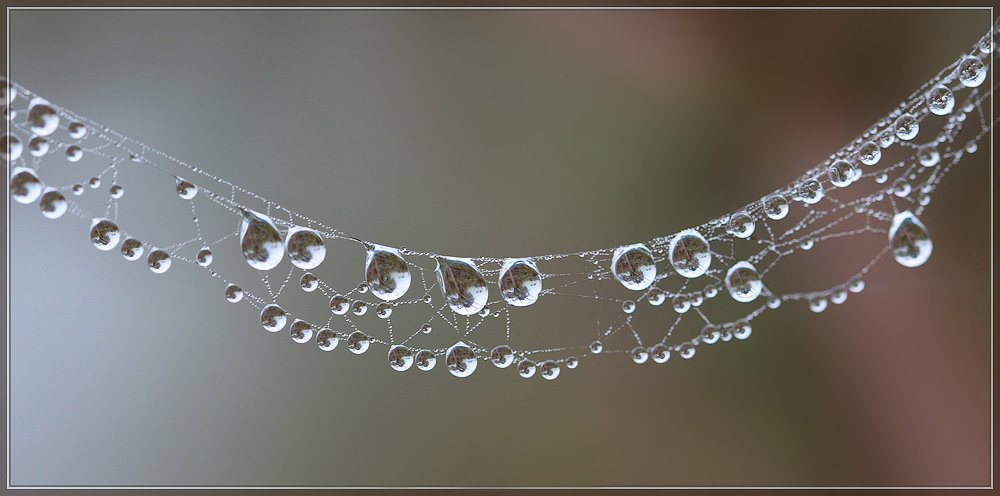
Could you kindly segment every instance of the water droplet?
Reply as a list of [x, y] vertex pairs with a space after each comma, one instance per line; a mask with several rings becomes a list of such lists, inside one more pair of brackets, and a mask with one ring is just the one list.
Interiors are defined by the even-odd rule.
[[86, 136], [87, 132], [87, 127], [83, 123], [79, 122], [73, 122], [68, 125], [68, 130], [70, 137], [76, 139], [80, 139]]
[[171, 257], [166, 251], [159, 249], [151, 251], [147, 259], [147, 264], [151, 271], [156, 274], [161, 274], [166, 272], [171, 266]]
[[433, 303], [433, 299], [431, 295], [430, 294], [426, 294], [422, 297], [422, 301], [427, 304], [431, 304]]
[[[238, 286], [229, 283], [225, 289], [225, 296], [228, 301], [232, 303], [237, 303], [243, 299], [244, 293], [242, 289]], [[141, 244], [140, 247], [141, 250]]]
[[731, 296], [737, 301], [746, 303], [754, 300], [759, 296], [763, 288], [763, 284], [760, 276], [754, 266], [744, 260], [735, 264], [728, 270], [726, 278], [726, 284]]
[[927, 105], [930, 112], [936, 115], [946, 115], [952, 112], [955, 104], [955, 97], [950, 89], [943, 85], [938, 85], [927, 93], [926, 98]]
[[579, 361], [576, 357], [568, 357], [565, 361], [566, 366], [570, 369], [574, 369], [578, 367]]
[[328, 328], [322, 328], [317, 334], [316, 339], [318, 348], [323, 351], [333, 351], [338, 345], [340, 340], [338, 334], [334, 331]]
[[123, 197], [124, 189], [121, 185], [115, 184], [110, 187], [110, 196], [115, 199], [119, 199]]
[[635, 311], [636, 305], [633, 300], [625, 300], [622, 304], [622, 309], [624, 313], [629, 314], [633, 313]]
[[447, 368], [451, 374], [457, 377], [467, 377], [475, 371], [477, 366], [477, 359], [474, 352], [463, 342], [459, 342], [451, 346], [446, 353], [446, 364]]
[[862, 164], [869, 166], [875, 165], [880, 161], [882, 153], [880, 147], [873, 142], [870, 141], [863, 144], [858, 151], [858, 157]]
[[455, 312], [462, 315], [472, 315], [478, 313], [486, 304], [488, 300], [488, 290], [486, 282], [479, 270], [471, 259], [444, 257], [439, 257], [437, 261], [436, 273], [438, 284], [450, 308]]
[[414, 359], [412, 351], [405, 346], [399, 345], [395, 345], [390, 348], [388, 355], [388, 360], [391, 368], [397, 371], [406, 371], [412, 366]]
[[411, 274], [407, 263], [396, 249], [379, 245], [373, 245], [367, 251], [365, 273], [368, 286], [376, 297], [388, 301], [393, 301], [403, 296], [411, 285]]
[[686, 313], [691, 307], [690, 299], [685, 295], [678, 295], [673, 298], [672, 304], [675, 311], [680, 314]]
[[880, 146], [884, 149], [889, 147], [895, 143], [896, 138], [892, 128], [887, 128], [879, 134], [877, 138], [879, 146]]
[[65, 153], [68, 161], [71, 162], [78, 162], [82, 159], [83, 155], [83, 150], [78, 145], [72, 145], [67, 148]]
[[16, 167], [12, 169], [12, 174], [10, 182], [10, 189], [12, 198], [16, 201], [23, 204], [29, 204], [37, 200], [41, 195], [44, 187], [34, 171], [30, 169], [22, 167]]
[[917, 156], [921, 165], [925, 167], [932, 167], [936, 165], [940, 162], [940, 155], [936, 147], [932, 145], [924, 145], [918, 151]]
[[712, 253], [708, 243], [700, 233], [693, 229], [688, 229], [676, 234], [671, 241], [668, 249], [672, 266], [678, 274], [686, 278], [696, 278], [706, 273], [711, 263]]
[[319, 281], [317, 277], [311, 273], [306, 273], [301, 276], [300, 281], [300, 287], [306, 292], [311, 292], [316, 290], [319, 285]]
[[497, 368], [508, 368], [514, 361], [514, 354], [512, 349], [507, 345], [500, 345], [495, 347], [491, 351], [491, 361]]
[[135, 261], [142, 257], [144, 250], [142, 243], [138, 240], [133, 238], [129, 238], [122, 242], [121, 252], [126, 261]]
[[772, 295], [773, 296], [769, 296], [766, 303], [768, 307], [772, 309], [776, 309], [780, 307], [782, 303], [782, 299], [780, 297]]
[[782, 194], [772, 194], [762, 200], [763, 210], [767, 217], [773, 220], [780, 220], [786, 217], [789, 212], [789, 206], [788, 202]]
[[708, 344], [712, 344], [716, 343], [719, 339], [721, 335], [719, 329], [713, 325], [709, 324], [704, 326], [700, 333], [700, 339], [702, 343]]
[[662, 343], [658, 343], [652, 347], [650, 351], [651, 357], [655, 363], [665, 363], [669, 360], [670, 356], [670, 351], [669, 347]]
[[361, 354], [367, 351], [370, 345], [370, 338], [364, 333], [360, 331], [354, 331], [347, 337], [347, 346], [350, 351], [355, 354]]
[[314, 330], [312, 325], [300, 319], [295, 319], [290, 327], [290, 335], [293, 341], [300, 344], [306, 343], [312, 340]]
[[488, 317], [491, 313], [491, 311], [489, 307], [485, 307], [479, 312], [479, 316], [482, 317]]
[[427, 334], [431, 333], [433, 329], [431, 325], [429, 324], [423, 324], [420, 329], [423, 334]]
[[353, 303], [352, 308], [352, 313], [358, 316], [362, 316], [366, 313], [368, 309], [368, 305], [365, 301], [358, 300]]
[[0, 138], [0, 160], [3, 160], [13, 162], [19, 158], [23, 152], [23, 145], [17, 137], [13, 135], [5, 135]]
[[523, 378], [528, 378], [532, 377], [535, 373], [537, 367], [534, 361], [527, 359], [523, 359], [518, 362], [517, 367], [518, 374]]
[[961, 83], [967, 87], [978, 87], [985, 81], [987, 74], [987, 69], [983, 62], [977, 56], [967, 55], [958, 66], [957, 71], [958, 77]]
[[745, 340], [749, 338], [752, 332], [752, 328], [748, 322], [744, 321], [736, 322], [736, 327], [733, 332], [734, 338], [741, 340]]
[[745, 212], [738, 212], [731, 215], [727, 227], [727, 232], [737, 237], [745, 239], [750, 237], [753, 233], [755, 229], [755, 224], [753, 218]]
[[213, 261], [214, 257], [211, 251], [208, 247], [204, 247], [196, 253], [196, 261], [199, 266], [206, 267], [210, 265]]
[[964, 148], [967, 153], [974, 153], [977, 151], [978, 147], [977, 143], [975, 141], [971, 140], [967, 142]]
[[68, 203], [65, 197], [59, 191], [49, 190], [42, 194], [39, 202], [39, 206], [43, 215], [47, 218], [52, 219], [56, 219], [62, 216], [68, 210]]
[[77, 196], [82, 195], [85, 190], [84, 186], [81, 184], [77, 184], [72, 187], [73, 194]]
[[43, 156], [49, 152], [50, 146], [48, 141], [41, 137], [36, 136], [30, 140], [28, 145], [29, 153], [35, 157], [39, 157]]
[[895, 129], [895, 133], [898, 138], [905, 141], [911, 140], [916, 137], [919, 131], [919, 124], [913, 116], [909, 114], [903, 114], [896, 120], [894, 125]]
[[715, 284], [709, 283], [711, 284], [706, 285], [703, 291], [706, 298], [714, 298], [718, 293], [718, 288]]
[[604, 346], [602, 342], [598, 340], [594, 340], [589, 346], [590, 351], [594, 354], [599, 354], [603, 352]]
[[28, 117], [28, 122], [31, 132], [40, 136], [46, 136], [51, 134], [58, 128], [59, 122], [59, 114], [50, 106], [49, 102], [39, 97], [35, 97], [29, 102]]
[[101, 185], [101, 181], [99, 177], [91, 177], [88, 182], [89, 186], [93, 189], [97, 189]]
[[853, 164], [842, 160], [840, 160], [833, 163], [828, 170], [828, 175], [831, 183], [838, 187], [845, 187], [849, 185], [853, 182], [855, 174], [853, 173], [854, 168]]
[[850, 280], [848, 287], [849, 291], [855, 293], [859, 293], [864, 290], [865, 286], [865, 281], [860, 277], [855, 277]]
[[420, 350], [415, 357], [415, 362], [418, 369], [422, 371], [428, 371], [434, 368], [436, 364], [436, 358], [433, 352], [426, 350]]
[[848, 297], [848, 292], [846, 288], [841, 287], [833, 290], [830, 296], [830, 301], [835, 304], [839, 305], [845, 303]]
[[177, 181], [176, 187], [176, 191], [179, 197], [186, 200], [191, 200], [196, 196], [198, 191], [198, 187], [194, 184], [188, 181], [182, 179]]
[[649, 353], [646, 348], [641, 346], [636, 346], [631, 352], [631, 357], [633, 362], [637, 364], [641, 364], [646, 362], [649, 357]]
[[389, 303], [381, 302], [376, 307], [376, 314], [379, 318], [386, 319], [391, 315], [392, 311], [392, 307]]
[[988, 54], [992, 52], [994, 47], [993, 41], [991, 36], [992, 35], [988, 34], [981, 39], [978, 46], [982, 54]]
[[820, 201], [824, 195], [824, 191], [821, 183], [815, 179], [809, 179], [799, 185], [796, 191], [798, 198], [805, 203], [810, 204], [814, 204]]
[[666, 295], [663, 291], [658, 288], [653, 288], [647, 296], [647, 300], [651, 305], [655, 306], [659, 306], [663, 304], [666, 299]]
[[330, 303], [331, 310], [333, 314], [340, 315], [345, 315], [349, 311], [350, 305], [350, 300], [342, 295], [336, 295], [331, 298]]
[[679, 349], [679, 353], [682, 358], [686, 359], [690, 359], [694, 357], [696, 353], [696, 347], [689, 343], [684, 343], [686, 344], [681, 345]]
[[294, 266], [304, 270], [310, 270], [319, 266], [324, 259], [326, 254], [326, 248], [322, 237], [314, 230], [297, 226], [289, 229], [287, 235], [285, 243], [289, 259]]
[[887, 182], [888, 178], [888, 174], [884, 172], [879, 172], [875, 177], [875, 181], [880, 184]]
[[356, 287], [356, 291], [362, 294], [368, 293], [369, 289], [369, 288], [367, 284], [365, 283], [361, 283]]
[[651, 252], [644, 244], [635, 244], [617, 248], [614, 252], [611, 267], [615, 278], [628, 289], [637, 291], [647, 289], [656, 279], [656, 267]]
[[560, 368], [556, 362], [552, 360], [547, 360], [542, 362], [539, 368], [542, 377], [547, 380], [554, 380], [559, 376], [560, 372]]
[[719, 339], [724, 342], [729, 342], [733, 337], [735, 329], [735, 325], [732, 323], [726, 323], [721, 327], [720, 331]]
[[894, 216], [889, 235], [890, 245], [896, 261], [900, 264], [907, 267], [918, 267], [927, 261], [933, 252], [933, 244], [927, 229], [921, 221], [909, 211], [905, 211]]
[[826, 298], [822, 296], [815, 296], [809, 299], [809, 304], [810, 310], [816, 313], [822, 312], [828, 307], [828, 302]]
[[814, 239], [810, 237], [800, 240], [799, 247], [802, 250], [807, 251], [813, 248], [815, 243]]
[[94, 246], [100, 250], [105, 251], [112, 250], [118, 243], [121, 237], [121, 233], [117, 225], [106, 219], [95, 219], [92, 223], [90, 234], [91, 241]]
[[284, 328], [287, 321], [287, 317], [286, 313], [281, 307], [276, 304], [269, 304], [262, 309], [260, 316], [260, 320], [263, 327], [270, 332], [277, 332]]
[[912, 190], [912, 186], [905, 178], [899, 178], [894, 181], [892, 189], [894, 194], [899, 197], [905, 197], [909, 195]]
[[697, 307], [701, 306], [704, 301], [703, 295], [700, 292], [696, 291], [690, 294], [690, 302], [692, 306]]
[[512, 306], [522, 307], [530, 305], [536, 302], [542, 289], [542, 278], [534, 261], [530, 259], [506, 259], [500, 271], [499, 284], [501, 296]]
[[284, 254], [284, 246], [281, 237], [271, 219], [265, 215], [251, 210], [242, 210], [243, 218], [240, 229], [241, 248], [248, 265], [257, 270], [271, 270], [279, 264]]

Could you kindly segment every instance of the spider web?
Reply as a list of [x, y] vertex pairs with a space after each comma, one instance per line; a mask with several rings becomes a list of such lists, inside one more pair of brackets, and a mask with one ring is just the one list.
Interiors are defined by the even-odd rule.
[[[412, 276], [412, 284], [400, 298], [386, 302], [376, 296], [364, 277], [363, 254], [380, 243], [359, 238], [273, 202], [231, 181], [47, 101], [16, 83], [8, 83], [5, 112], [10, 126], [4, 142], [12, 195], [21, 203], [39, 203], [50, 218], [65, 204], [65, 213], [91, 223], [110, 222], [121, 236], [108, 250], [118, 255], [129, 238], [141, 242], [142, 258], [157, 273], [184, 262], [209, 275], [220, 296], [263, 313], [276, 305], [285, 320], [269, 329], [328, 351], [385, 356], [396, 370], [447, 370], [462, 378], [492, 363], [522, 377], [557, 378], [561, 372], [598, 357], [660, 363], [692, 358], [700, 350], [750, 338], [753, 321], [763, 313], [802, 303], [818, 313], [864, 290], [864, 276], [886, 258], [908, 266], [920, 265], [930, 254], [930, 237], [919, 220], [941, 182], [967, 155], [975, 153], [996, 122], [987, 116], [993, 89], [988, 82], [997, 27], [848, 144], [794, 180], [750, 204], [702, 224], [637, 243], [603, 249], [525, 257], [468, 257], [464, 266], [487, 281], [488, 299], [467, 315], [455, 311], [440, 283], [452, 280], [446, 270], [440, 280], [434, 267], [454, 254], [397, 248]], [[246, 211], [267, 216], [283, 240], [301, 227], [317, 232], [330, 256], [316, 268], [302, 269], [285, 258], [271, 270], [254, 270], [244, 261], [240, 228]], [[825, 288], [800, 288], [793, 274], [798, 260], [822, 255], [829, 246], [862, 256], [855, 265], [835, 264], [839, 279]], [[497, 281], [512, 276], [506, 269], [512, 260], [526, 260], [538, 268], [542, 288], [532, 304], [517, 307], [502, 296]], [[674, 262], [678, 239], [688, 239], [696, 248], [699, 235], [710, 248], [710, 263], [693, 278]], [[564, 314], [573, 339], [538, 328], [540, 313]], [[162, 218], [191, 218], [185, 230], [157, 229]], [[655, 276], [641, 270], [655, 264]]]

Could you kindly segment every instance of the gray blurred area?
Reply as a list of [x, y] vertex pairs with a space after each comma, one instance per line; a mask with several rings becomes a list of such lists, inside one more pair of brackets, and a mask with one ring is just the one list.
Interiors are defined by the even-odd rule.
[[[10, 206], [11, 484], [18, 485], [558, 486], [707, 485], [982, 485], [990, 483], [990, 154], [988, 141], [945, 180], [923, 218], [935, 239], [933, 258], [918, 270], [883, 261], [870, 275], [865, 292], [817, 316], [798, 304], [755, 320], [752, 339], [684, 361], [637, 366], [623, 357], [596, 357], [552, 382], [522, 379], [484, 363], [473, 377], [459, 381], [445, 371], [396, 373], [385, 364], [383, 346], [357, 358], [341, 347], [329, 354], [265, 333], [250, 306], [226, 304], [217, 281], [180, 264], [162, 277], [89, 246], [83, 221], [71, 217], [49, 222], [32, 206]], [[678, 231], [749, 203], [827, 158], [969, 47], [992, 23], [985, 10], [856, 11], [10, 11], [10, 78], [56, 103], [348, 233], [397, 246], [462, 255], [512, 256], [603, 248]], [[795, 266], [802, 287], [822, 287], [839, 265], [839, 255]], [[189, 216], [169, 217], [136, 204], [127, 216], [180, 232], [190, 227]], [[556, 315], [544, 317], [560, 342], [586, 343]], [[330, 260], [360, 273], [361, 255], [331, 252]]]

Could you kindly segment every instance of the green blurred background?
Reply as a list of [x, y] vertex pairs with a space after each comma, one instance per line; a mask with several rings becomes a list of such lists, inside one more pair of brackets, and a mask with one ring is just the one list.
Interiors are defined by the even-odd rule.
[[[990, 316], [989, 145], [947, 177], [923, 219], [936, 239], [933, 258], [917, 271], [886, 262], [876, 267], [863, 294], [818, 316], [798, 304], [756, 320], [753, 338], [667, 367], [637, 366], [625, 359], [590, 360], [555, 381], [525, 381], [487, 366], [467, 381], [445, 374], [398, 374], [379, 356], [352, 357], [342, 346], [330, 356], [263, 333], [249, 307], [224, 304], [216, 283], [181, 266], [160, 277], [89, 247], [79, 219], [47, 222], [32, 208], [14, 204], [11, 213], [11, 480], [12, 484], [297, 485], [518, 485], [981, 485], [990, 483]], [[969, 47], [992, 24], [987, 10], [848, 11], [10, 11], [10, 79], [68, 108], [346, 232], [394, 245], [464, 255], [505, 256], [601, 248], [678, 231], [760, 198], [833, 153]], [[802, 288], [823, 287], [838, 267], [836, 257], [795, 261]], [[549, 322], [568, 342], [584, 341], [552, 315]]]

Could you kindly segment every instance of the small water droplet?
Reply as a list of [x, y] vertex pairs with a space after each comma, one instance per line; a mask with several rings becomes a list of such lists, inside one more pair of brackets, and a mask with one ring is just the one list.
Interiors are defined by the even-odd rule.
[[649, 353], [646, 348], [641, 346], [636, 346], [631, 352], [631, 357], [633, 362], [637, 364], [642, 364], [646, 362], [649, 357]]
[[78, 162], [82, 159], [83, 155], [83, 150], [78, 145], [72, 145], [67, 148], [65, 153], [68, 161], [73, 163]]
[[23, 154], [23, 145], [19, 139], [16, 136], [7, 134], [0, 137], [0, 160], [3, 160], [11, 162], [16, 161]]
[[848, 292], [846, 288], [841, 287], [835, 289], [831, 292], [830, 299], [831, 302], [838, 305], [845, 303], [848, 297]]
[[328, 328], [323, 328], [317, 333], [316, 340], [318, 348], [323, 351], [332, 351], [338, 346], [340, 339], [338, 334], [334, 331]]
[[294, 342], [301, 344], [311, 341], [314, 333], [314, 329], [312, 325], [300, 319], [295, 319], [290, 327], [290, 336]]
[[59, 191], [53, 190], [49, 190], [42, 194], [39, 203], [40, 209], [44, 217], [51, 219], [56, 219], [64, 215], [68, 208], [68, 203], [65, 197]]
[[317, 277], [311, 273], [307, 272], [301, 276], [300, 281], [300, 287], [306, 292], [311, 292], [316, 290], [319, 285], [319, 281]]
[[737, 237], [745, 239], [750, 237], [753, 233], [755, 229], [755, 224], [753, 218], [745, 212], [737, 212], [730, 216], [727, 226], [727, 232]]
[[880, 184], [887, 182], [888, 178], [888, 174], [884, 172], [879, 172], [875, 177], [875, 181]]
[[76, 139], [80, 139], [86, 136], [87, 132], [87, 127], [83, 123], [79, 122], [71, 122], [68, 126], [68, 132], [71, 138]]
[[815, 243], [814, 239], [810, 237], [800, 240], [799, 247], [802, 250], [807, 251], [813, 248]]
[[782, 303], [782, 298], [773, 295], [768, 297], [767, 302], [767, 307], [772, 309], [776, 309], [780, 307]]
[[426, 350], [420, 350], [415, 357], [415, 363], [418, 369], [422, 371], [428, 371], [434, 368], [436, 364], [436, 358], [433, 352]]
[[678, 274], [686, 278], [696, 278], [706, 273], [711, 263], [712, 253], [709, 244], [701, 234], [693, 229], [687, 229], [675, 235], [671, 241], [668, 249], [671, 265]]
[[594, 354], [599, 354], [603, 352], [604, 346], [602, 342], [598, 340], [594, 340], [589, 346], [590, 351]]
[[977, 143], [975, 141], [971, 140], [967, 142], [964, 148], [967, 153], [974, 153], [977, 151], [978, 147]]
[[448, 349], [445, 362], [448, 370], [452, 375], [462, 378], [467, 377], [475, 371], [477, 366], [477, 359], [474, 352], [463, 342], [459, 341]]
[[83, 194], [85, 190], [84, 186], [81, 184], [76, 184], [72, 187], [72, 191], [74, 195], [78, 196]]
[[653, 288], [647, 296], [647, 300], [651, 305], [655, 306], [659, 306], [663, 304], [666, 299], [666, 295], [663, 291], [658, 288]]
[[89, 186], [93, 189], [96, 189], [100, 187], [101, 183], [101, 179], [98, 177], [91, 177], [88, 182]]
[[846, 161], [840, 160], [833, 163], [828, 170], [828, 175], [832, 184], [838, 187], [845, 187], [850, 185], [853, 181], [855, 176], [854, 172], [854, 165]]
[[579, 361], [576, 357], [568, 357], [565, 361], [566, 366], [570, 369], [574, 369], [578, 367]]
[[151, 271], [156, 274], [161, 274], [166, 272], [171, 266], [171, 257], [165, 250], [158, 249], [151, 251], [147, 259], [147, 264]]
[[822, 312], [827, 308], [828, 304], [827, 299], [823, 296], [815, 296], [809, 299], [809, 304], [810, 310], [816, 313]]
[[889, 235], [890, 246], [896, 261], [900, 264], [907, 267], [918, 267], [927, 261], [933, 252], [933, 244], [927, 229], [921, 221], [909, 211], [905, 211], [894, 216]]
[[380, 302], [376, 307], [376, 315], [380, 318], [385, 319], [389, 318], [392, 312], [392, 306], [388, 303], [384, 302]]
[[629, 314], [633, 313], [635, 311], [636, 305], [633, 300], [625, 300], [622, 304], [622, 309], [624, 313]]
[[365, 271], [367, 284], [375, 296], [385, 301], [393, 301], [403, 296], [411, 285], [411, 274], [407, 263], [396, 249], [379, 245], [373, 245], [367, 250]]
[[644, 244], [635, 244], [617, 248], [613, 255], [611, 268], [615, 278], [628, 289], [636, 291], [647, 289], [656, 279], [656, 267], [651, 252]]
[[412, 366], [414, 359], [412, 351], [405, 346], [399, 345], [395, 345], [390, 348], [388, 355], [388, 359], [391, 369], [398, 371], [406, 371]]
[[896, 136], [901, 140], [908, 141], [916, 137], [919, 131], [919, 124], [913, 116], [909, 114], [903, 114], [896, 120], [894, 124]]
[[133, 238], [128, 238], [122, 242], [121, 252], [126, 261], [135, 261], [142, 257], [144, 250], [142, 243], [138, 240]]
[[763, 284], [759, 274], [753, 265], [745, 261], [741, 261], [733, 265], [728, 271], [726, 277], [726, 284], [731, 296], [738, 302], [751, 302], [759, 296], [763, 288]]
[[858, 157], [862, 164], [869, 166], [875, 165], [880, 161], [882, 153], [880, 147], [875, 143], [870, 141], [865, 143], [859, 148]]
[[43, 185], [33, 170], [22, 167], [14, 167], [11, 172], [10, 187], [11, 197], [16, 201], [23, 204], [30, 204], [37, 200], [41, 195], [43, 191]]
[[462, 315], [472, 315], [478, 313], [486, 304], [488, 300], [488, 290], [486, 282], [479, 270], [471, 259], [444, 257], [438, 257], [435, 273], [444, 297], [452, 311]]
[[263, 327], [270, 332], [277, 332], [284, 328], [287, 321], [287, 317], [286, 313], [281, 307], [276, 304], [269, 304], [263, 308], [260, 314], [260, 320]]
[[528, 306], [536, 302], [542, 289], [542, 278], [534, 261], [530, 259], [507, 259], [502, 266], [498, 283], [501, 295], [508, 304], [518, 307]]
[[773, 220], [780, 220], [786, 217], [790, 210], [788, 202], [782, 194], [772, 194], [762, 200], [763, 210], [767, 217]]
[[244, 210], [240, 230], [241, 247], [247, 263], [256, 270], [271, 270], [279, 264], [284, 254], [284, 245], [275, 225], [268, 216], [251, 210]]
[[905, 197], [909, 195], [912, 191], [912, 187], [910, 183], [906, 179], [902, 178], [898, 178], [893, 182], [892, 190], [895, 195], [899, 197]]
[[864, 290], [865, 286], [865, 281], [860, 277], [856, 277], [851, 279], [848, 286], [849, 291], [855, 293], [859, 293]]
[[297, 267], [304, 270], [310, 270], [319, 266], [324, 259], [326, 254], [326, 248], [323, 240], [319, 233], [314, 230], [297, 226], [289, 228], [286, 239], [285, 244], [288, 257], [292, 264]]
[[930, 112], [936, 115], [946, 115], [952, 112], [955, 104], [955, 99], [954, 95], [950, 89], [943, 85], [938, 85], [927, 93], [926, 98], [927, 105]]
[[110, 196], [115, 199], [119, 199], [123, 197], [124, 189], [121, 185], [115, 184], [110, 187]]
[[368, 308], [368, 304], [362, 300], [358, 300], [353, 303], [352, 307], [352, 313], [358, 316], [362, 316], [367, 312]]
[[673, 298], [672, 304], [675, 311], [680, 314], [686, 313], [691, 307], [690, 299], [685, 295], [678, 295]]
[[423, 324], [420, 329], [420, 331], [424, 334], [429, 334], [431, 333], [433, 329], [431, 325], [429, 324]]
[[523, 378], [528, 378], [532, 377], [535, 373], [537, 367], [534, 361], [527, 359], [523, 359], [518, 362], [517, 367], [518, 374]]
[[333, 314], [340, 315], [345, 315], [349, 311], [350, 307], [350, 300], [342, 295], [336, 295], [331, 298], [330, 303], [331, 310]]
[[112, 250], [118, 243], [121, 237], [121, 233], [117, 225], [109, 220], [105, 219], [95, 219], [92, 223], [90, 234], [91, 241], [94, 246], [100, 250], [105, 251]]
[[879, 134], [877, 139], [879, 146], [884, 149], [889, 147], [895, 143], [896, 137], [892, 128], [887, 128]]
[[515, 357], [512, 349], [507, 345], [500, 345], [495, 347], [491, 351], [490, 360], [497, 368], [506, 368], [513, 364]]
[[557, 378], [560, 373], [560, 368], [556, 362], [552, 360], [546, 360], [541, 363], [539, 367], [540, 372], [542, 377], [547, 380], [553, 380]]
[[658, 343], [651, 348], [650, 353], [651, 357], [655, 363], [666, 363], [669, 359], [671, 353], [669, 347], [662, 343]]
[[686, 359], [690, 359], [694, 357], [696, 353], [696, 349], [695, 346], [689, 343], [684, 343], [686, 344], [681, 345], [679, 349], [679, 353], [682, 358]]
[[797, 196], [800, 200], [807, 204], [814, 204], [820, 201], [824, 196], [824, 191], [821, 183], [815, 179], [809, 179], [800, 184], [796, 190]]
[[748, 322], [744, 321], [736, 322], [736, 326], [733, 332], [734, 338], [741, 340], [745, 340], [749, 338], [752, 332], [752, 328]]
[[347, 337], [347, 346], [350, 351], [355, 354], [361, 354], [367, 351], [370, 345], [370, 338], [364, 333], [360, 331], [354, 331]]
[[917, 156], [921, 165], [925, 167], [932, 167], [936, 165], [940, 162], [940, 155], [936, 147], [932, 145], [924, 145], [918, 151]]
[[36, 136], [30, 140], [28, 145], [29, 153], [35, 157], [39, 157], [43, 156], [49, 152], [50, 146], [49, 142], [45, 139], [41, 137]]
[[978, 87], [985, 81], [987, 74], [987, 68], [979, 57], [972, 55], [967, 55], [958, 66], [957, 71], [958, 77], [961, 83], [967, 87]]
[[214, 257], [212, 252], [208, 247], [204, 247], [196, 253], [196, 262], [199, 266], [206, 267], [212, 264]]
[[186, 200], [191, 200], [196, 196], [198, 191], [198, 187], [194, 184], [188, 181], [182, 179], [177, 181], [176, 187], [176, 191], [179, 197]]
[[[242, 289], [238, 286], [229, 283], [225, 289], [225, 296], [227, 300], [232, 303], [236, 303], [242, 300], [244, 293]], [[141, 244], [140, 247], [141, 250]]]
[[49, 102], [39, 97], [35, 97], [29, 102], [28, 117], [28, 122], [31, 132], [40, 136], [47, 136], [53, 133], [58, 127], [60, 118], [58, 114], [51, 106]]

